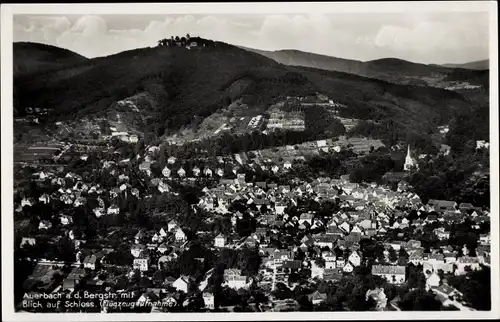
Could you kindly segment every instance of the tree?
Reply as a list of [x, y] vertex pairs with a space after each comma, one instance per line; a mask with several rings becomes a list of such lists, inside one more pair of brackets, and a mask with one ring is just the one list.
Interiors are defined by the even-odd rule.
[[423, 289], [425, 288], [426, 280], [424, 273], [422, 271], [422, 266], [420, 265], [416, 266], [411, 263], [407, 265], [407, 285], [409, 289], [417, 288], [419, 289]]
[[255, 276], [257, 273], [260, 266], [262, 260], [259, 254], [258, 249], [254, 248], [248, 248], [244, 247], [238, 254], [237, 261], [237, 267], [242, 270], [242, 274], [249, 276]]
[[132, 265], [133, 261], [133, 257], [129, 250], [124, 247], [123, 248], [121, 247], [108, 254], [106, 257], [106, 260], [109, 264], [121, 266], [128, 266]]
[[199, 296], [192, 298], [188, 304], [187, 308], [185, 309], [189, 312], [202, 312], [204, 308], [205, 304], [203, 298]]
[[294, 294], [286, 285], [280, 282], [278, 283], [276, 283], [276, 287], [274, 292], [273, 290], [273, 294], [276, 298], [280, 300], [293, 298]]
[[450, 276], [448, 279], [448, 284], [454, 287], [462, 293], [465, 301], [473, 308], [479, 310], [491, 310], [491, 298], [488, 291], [486, 295], [484, 291], [491, 288], [491, 271], [489, 267], [483, 266], [481, 270], [468, 272], [466, 275], [458, 276]]
[[398, 254], [396, 252], [394, 248], [390, 247], [388, 251], [389, 251], [389, 261], [392, 262], [396, 262], [398, 259]]
[[409, 260], [409, 255], [402, 246], [399, 251], [398, 265], [405, 266], [406, 266]]
[[315, 263], [318, 267], [323, 268], [325, 267], [325, 260], [323, 258], [319, 258], [315, 260]]
[[434, 294], [421, 289], [417, 289], [406, 294], [403, 298], [399, 303], [400, 308], [405, 311], [437, 311], [441, 309], [442, 305], [440, 301], [436, 299]]

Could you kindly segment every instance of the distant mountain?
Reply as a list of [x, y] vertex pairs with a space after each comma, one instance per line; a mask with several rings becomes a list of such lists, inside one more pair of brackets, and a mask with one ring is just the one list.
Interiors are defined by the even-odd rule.
[[445, 88], [448, 85], [441, 80], [454, 81], [447, 76], [454, 72], [455, 68], [436, 65], [430, 65], [415, 63], [400, 59], [394, 58], [386, 58], [364, 62], [356, 60], [352, 60], [295, 50], [287, 50], [267, 51], [243, 47], [243, 49], [254, 52], [272, 59], [282, 64], [293, 66], [302, 66], [342, 72], [353, 74], [365, 77], [375, 78], [399, 84], [412, 85], [422, 85]]
[[476, 70], [485, 70], [489, 69], [489, 59], [485, 59], [485, 60], [470, 62], [462, 64], [445, 64], [441, 66], [443, 66], [453, 68], [469, 69]]
[[65, 66], [81, 63], [87, 61], [87, 58], [69, 50], [49, 45], [29, 42], [15, 42], [13, 45], [13, 51], [14, 77], [49, 71], [61, 68]]
[[[150, 108], [144, 108], [144, 116], [149, 119], [148, 128], [155, 129], [159, 136], [168, 130], [170, 134], [183, 127], [206, 118], [236, 99], [242, 99], [248, 104], [250, 114], [254, 110], [265, 110], [268, 106], [289, 96], [303, 96], [320, 93], [346, 106], [339, 112], [342, 117], [380, 122], [375, 132], [365, 128], [373, 136], [387, 135], [388, 130], [394, 135], [404, 136], [410, 133], [427, 133], [436, 129], [437, 124], [447, 123], [455, 112], [473, 108], [473, 104], [456, 92], [435, 88], [397, 84], [374, 78], [360, 77], [351, 71], [356, 68], [367, 74], [372, 75], [377, 72], [382, 76], [396, 74], [401, 67], [414, 74], [424, 73], [432, 67], [398, 60], [385, 59], [364, 63], [293, 51], [278, 52], [272, 55], [291, 58], [292, 62], [305, 63], [309, 56], [315, 57], [315, 67], [287, 66], [256, 52], [246, 50], [221, 42], [209, 42], [206, 47], [200, 46], [189, 49], [182, 47], [161, 47], [136, 49], [105, 57], [92, 59], [44, 73], [16, 78], [14, 82], [15, 107], [21, 112], [27, 107], [51, 108], [51, 121], [66, 119], [76, 120], [86, 116], [106, 117], [107, 111], [116, 107], [118, 101], [144, 93], [151, 98]], [[345, 68], [351, 66], [350, 73], [319, 69], [327, 63]], [[28, 54], [26, 64], [30, 63]]]

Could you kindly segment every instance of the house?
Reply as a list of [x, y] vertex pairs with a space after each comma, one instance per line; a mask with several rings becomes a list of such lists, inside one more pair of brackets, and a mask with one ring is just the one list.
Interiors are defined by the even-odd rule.
[[187, 240], [187, 237], [183, 230], [180, 228], [179, 227], [176, 231], [175, 236], [175, 240], [178, 241], [182, 242]]
[[156, 233], [152, 236], [151, 241], [152, 243], [156, 243], [160, 241], [162, 238], [158, 235], [160, 234]]
[[465, 211], [469, 210], [474, 209], [474, 206], [472, 204], [468, 203], [460, 203], [458, 207], [460, 211]]
[[167, 225], [167, 229], [169, 233], [170, 232], [174, 230], [178, 225], [176, 221], [175, 220], [171, 220]]
[[314, 240], [313, 244], [320, 247], [327, 247], [331, 249], [335, 248], [334, 247], [334, 245], [339, 239], [338, 235], [328, 235], [324, 234], [326, 235], [320, 235], [314, 238]]
[[140, 296], [136, 302], [136, 305], [141, 307], [148, 306], [153, 306], [153, 303], [155, 303], [159, 301], [160, 300], [159, 295], [160, 292], [159, 291], [157, 295], [157, 292], [151, 290], [144, 293]]
[[286, 210], [286, 204], [282, 203], [276, 203], [275, 206], [275, 211], [277, 215], [281, 215], [284, 214], [285, 208]]
[[386, 279], [389, 283], [398, 284], [404, 283], [406, 280], [405, 271], [405, 267], [397, 265], [396, 266], [386, 265], [372, 265], [372, 275], [380, 276]]
[[441, 200], [430, 199], [427, 203], [428, 210], [431, 211], [441, 212], [448, 211], [454, 211], [456, 210], [458, 205], [455, 201]]
[[131, 254], [136, 258], [140, 256], [143, 251], [144, 251], [146, 247], [144, 245], [140, 244], [136, 244], [136, 245], [131, 246]]
[[326, 252], [322, 252], [322, 258], [326, 261], [336, 261], [336, 254], [334, 252], [330, 251], [324, 251]]
[[50, 229], [52, 227], [52, 223], [51, 222], [46, 220], [42, 220], [42, 222], [41, 220], [38, 227], [41, 231], [41, 229]]
[[342, 236], [344, 235], [344, 231], [339, 228], [333, 224], [335, 224], [333, 221], [330, 225], [330, 226], [327, 227], [326, 232], [327, 235], [333, 235]]
[[36, 244], [36, 239], [31, 237], [23, 237], [21, 241], [20, 248], [22, 248], [26, 246], [26, 245], [31, 246], [35, 246]]
[[450, 236], [450, 232], [449, 231], [445, 231], [444, 228], [438, 228], [433, 231], [436, 236], [439, 240], [448, 240]]
[[338, 226], [341, 229], [345, 232], [348, 233], [350, 233], [350, 224], [344, 221], [343, 223]]
[[65, 226], [73, 223], [73, 218], [71, 216], [67, 215], [62, 215], [59, 217], [61, 224]]
[[338, 269], [325, 269], [323, 272], [323, 280], [325, 281], [329, 281], [336, 282], [342, 279], [342, 270]]
[[424, 263], [427, 263], [431, 265], [433, 269], [433, 270], [438, 271], [436, 270], [442, 269], [445, 263], [444, 259], [444, 255], [439, 253], [432, 253], [434, 254], [425, 255], [424, 253]]
[[479, 240], [481, 245], [490, 245], [491, 241], [491, 237], [489, 233], [485, 234], [480, 234]]
[[288, 250], [276, 250], [275, 252], [271, 254], [271, 258], [274, 260], [274, 264], [277, 265], [279, 265], [283, 263], [284, 261], [293, 260], [294, 256], [293, 257], [293, 252]]
[[358, 252], [354, 251], [349, 255], [348, 260], [354, 267], [357, 267], [361, 265], [361, 257]]
[[444, 304], [442, 305], [453, 305], [453, 297], [457, 296], [457, 295], [461, 296], [462, 295], [459, 291], [445, 283], [443, 283], [443, 284], [439, 286], [432, 289], [432, 290], [436, 295], [439, 300]]
[[163, 176], [168, 178], [169, 176], [170, 178], [171, 172], [171, 171], [166, 165], [162, 171], [162, 174]]
[[441, 280], [438, 274], [434, 271], [426, 277], [426, 290], [430, 290], [431, 289], [439, 286]]
[[109, 215], [115, 215], [119, 214], [120, 210], [118, 206], [116, 205], [112, 205], [112, 206], [108, 208], [107, 213]]
[[205, 308], [210, 309], [212, 309], [211, 310], [215, 308], [215, 305], [214, 294], [213, 294], [209, 292], [203, 292], [202, 297], [204, 302]]
[[238, 289], [246, 287], [246, 276], [241, 275], [241, 270], [237, 269], [225, 269], [224, 272], [224, 278], [225, 284], [229, 287], [234, 289]]
[[97, 262], [97, 256], [95, 255], [90, 255], [86, 256], [83, 263], [84, 267], [85, 268], [93, 270], [97, 269], [96, 268], [98, 263]]
[[161, 256], [158, 260], [158, 267], [161, 268], [165, 265], [165, 263], [171, 262], [177, 256], [173, 255], [177, 253], [173, 253], [167, 256], [168, 255], [165, 255]]
[[355, 233], [362, 234], [363, 232], [363, 230], [358, 226], [356, 225], [352, 228], [351, 233]]
[[446, 252], [445, 251], [444, 256], [445, 263], [452, 263], [456, 262], [457, 258], [456, 253], [454, 252]]
[[79, 279], [70, 278], [66, 278], [63, 282], [62, 289], [64, 291], [69, 291], [70, 293], [74, 292], [75, 288], [79, 283]]
[[139, 230], [134, 237], [135, 243], [137, 244], [141, 243], [141, 240], [142, 242], [145, 236], [145, 234], [143, 230]]
[[227, 239], [221, 232], [219, 235], [215, 237], [214, 242], [214, 246], [217, 247], [221, 247], [221, 248], [225, 247]]
[[213, 175], [213, 171], [209, 168], [204, 168], [203, 173], [206, 177], [207, 176], [211, 177]]
[[285, 169], [291, 169], [292, 167], [292, 163], [289, 161], [285, 161], [283, 167]]
[[172, 283], [172, 287], [176, 288], [179, 291], [186, 293], [188, 293], [189, 288], [190, 284], [189, 278], [185, 277], [186, 276], [182, 276], [180, 277]]
[[139, 165], [139, 170], [142, 171], [146, 172], [149, 176], [151, 172], [151, 162], [145, 161], [143, 162]]
[[348, 262], [344, 265], [343, 270], [343, 272], [348, 273], [352, 273], [354, 269], [354, 266], [349, 262]]
[[376, 222], [371, 220], [372, 219], [365, 219], [358, 223], [358, 224], [360, 227], [366, 230], [367, 229], [376, 229]]
[[302, 266], [302, 261], [298, 260], [287, 260], [282, 263], [282, 268], [291, 270], [292, 271], [297, 271], [301, 270]]
[[184, 177], [186, 175], [186, 171], [181, 167], [177, 172], [177, 173], [179, 176], [180, 177]]
[[325, 260], [325, 269], [333, 269], [337, 268], [336, 261], [337, 260]]
[[455, 275], [464, 275], [466, 274], [468, 269], [475, 270], [481, 269], [480, 268], [479, 262], [477, 258], [478, 257], [463, 256], [459, 257], [455, 263], [456, 266]]
[[367, 300], [371, 297], [376, 303], [375, 308], [377, 311], [381, 311], [385, 309], [387, 305], [387, 298], [383, 288], [379, 288], [372, 290], [368, 290], [366, 294], [366, 300]]
[[319, 291], [315, 291], [315, 292], [309, 295], [308, 296], [309, 301], [314, 305], [317, 305], [321, 303], [327, 299], [327, 294], [325, 293], [320, 293]]
[[314, 214], [308, 213], [304, 213], [302, 214], [301, 214], [298, 223], [299, 221], [299, 225], [304, 223], [306, 222], [310, 225], [308, 226], [312, 225], [313, 215]]
[[173, 156], [169, 157], [167, 160], [168, 164], [175, 164], [176, 160], [177, 159]]
[[395, 240], [389, 242], [384, 244], [387, 248], [392, 247], [394, 250], [399, 251], [401, 248], [404, 242]]
[[164, 253], [169, 249], [166, 243], [162, 243], [162, 244], [158, 246], [157, 251], [161, 253], [162, 254]]
[[134, 258], [133, 264], [133, 268], [135, 269], [139, 269], [141, 272], [148, 271], [149, 267], [149, 256], [141, 256], [137, 258]]
[[199, 176], [199, 175], [201, 171], [196, 165], [192, 170], [194, 176]]

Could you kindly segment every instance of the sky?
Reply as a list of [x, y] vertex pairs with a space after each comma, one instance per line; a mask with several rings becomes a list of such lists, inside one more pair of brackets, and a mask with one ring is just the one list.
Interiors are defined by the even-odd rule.
[[294, 49], [337, 57], [364, 61], [392, 57], [426, 64], [465, 63], [489, 58], [489, 24], [487, 12], [449, 12], [432, 13], [410, 12], [388, 13], [268, 14], [152, 15], [132, 15], [128, 14], [100, 15], [14, 15], [14, 41], [28, 41], [48, 44], [68, 49], [90, 58], [113, 54], [126, 50], [156, 45], [159, 39], [188, 33], [192, 36], [199, 36], [242, 46], [266, 50]]

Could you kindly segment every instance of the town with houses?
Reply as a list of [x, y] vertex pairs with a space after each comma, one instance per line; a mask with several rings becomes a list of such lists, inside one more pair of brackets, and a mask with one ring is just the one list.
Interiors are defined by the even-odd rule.
[[[25, 263], [26, 279], [22, 281], [19, 310], [35, 310], [25, 302], [44, 293], [56, 294], [105, 293], [122, 294], [130, 306], [80, 304], [51, 310], [66, 312], [156, 312], [257, 312], [347, 310], [401, 311], [414, 309], [407, 297], [418, 297], [433, 310], [476, 310], [468, 295], [458, 289], [457, 280], [490, 269], [489, 210], [468, 203], [431, 199], [424, 203], [403, 178], [396, 185], [351, 183], [348, 175], [304, 180], [295, 175], [294, 170], [304, 157], [291, 152], [296, 148], [282, 147], [282, 153], [290, 152], [285, 159], [259, 153], [252, 159], [244, 153], [208, 159], [184, 160], [168, 154], [159, 146], [146, 146], [132, 158], [121, 158], [120, 153], [108, 145], [91, 147], [68, 143], [44, 146], [43, 152], [17, 163], [15, 195], [16, 251]], [[353, 144], [334, 144], [344, 139], [316, 141], [300, 150], [335, 154], [345, 149], [356, 149]], [[400, 178], [418, 169], [419, 157], [414, 157], [408, 144], [403, 169], [392, 177]], [[269, 125], [279, 127], [280, 111], [272, 112]], [[251, 126], [260, 127], [260, 118], [251, 120]], [[293, 121], [285, 126], [302, 127], [302, 123]], [[36, 146], [25, 147], [25, 153], [33, 152]], [[366, 143], [356, 153], [367, 153]], [[131, 138], [126, 144], [134, 147], [136, 140]], [[485, 148], [486, 142], [477, 142], [478, 148]], [[197, 191], [185, 194], [185, 189]]]
[[[408, 181], [422, 167], [454, 154], [444, 142], [451, 126], [442, 124], [437, 130], [438, 151], [432, 155], [403, 140], [389, 147], [380, 140], [352, 132], [361, 122], [380, 125], [375, 121], [347, 117], [348, 106], [319, 93], [280, 97], [264, 108], [250, 108], [241, 98], [231, 101], [205, 118], [193, 129], [187, 126], [175, 133], [146, 140], [148, 110], [142, 108], [151, 97], [145, 92], [114, 102], [104, 116], [83, 118], [75, 122], [59, 121], [47, 127], [43, 135], [33, 130], [32, 139], [14, 143], [15, 302], [17, 312], [89, 312], [100, 313], [350, 311], [467, 311], [490, 310], [489, 290], [491, 257], [490, 206], [450, 199], [423, 198]], [[295, 144], [270, 144], [259, 150], [241, 148], [242, 152], [219, 155], [209, 153], [210, 145], [226, 133], [233, 138], [255, 135], [259, 138], [289, 132], [302, 135], [308, 131], [308, 108], [321, 108], [345, 129], [342, 135], [324, 135], [323, 139], [300, 140]], [[386, 172], [376, 183], [353, 179], [351, 165], [381, 150], [389, 160], [393, 152], [404, 156], [404, 165]], [[184, 47], [192, 52], [217, 44], [188, 34], [159, 40], [158, 47]], [[29, 107], [23, 116], [15, 117], [15, 125], [29, 133], [47, 116], [48, 110]], [[344, 172], [334, 176], [319, 175], [311, 170], [311, 158], [337, 158]], [[474, 148], [478, 155], [485, 155], [490, 145], [486, 140], [476, 140]], [[197, 158], [185, 153], [190, 148], [196, 150]], [[479, 173], [488, 177], [486, 166]], [[61, 305], [57, 299], [69, 299]]]

